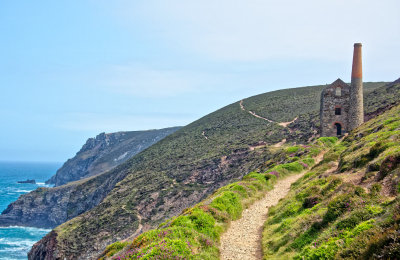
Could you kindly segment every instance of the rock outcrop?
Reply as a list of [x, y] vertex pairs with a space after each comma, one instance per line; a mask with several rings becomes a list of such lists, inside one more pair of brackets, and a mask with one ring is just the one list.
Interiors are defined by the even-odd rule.
[[109, 133], [102, 133], [93, 138], [88, 139], [81, 149], [73, 158], [68, 160], [57, 172], [53, 177], [46, 182], [46, 184], [54, 184], [56, 187], [70, 182], [96, 175], [109, 170], [120, 164], [172, 133], [179, 129], [179, 127], [173, 127], [156, 130]]
[[[43, 228], [53, 228], [75, 217], [99, 204], [114, 187], [117, 183], [123, 179], [127, 173], [126, 171], [109, 171], [134, 155], [179, 129], [178, 127], [157, 130], [126, 132], [121, 132], [110, 134], [101, 134], [94, 138], [90, 138], [74, 158], [67, 161], [64, 165], [49, 182], [58, 185], [65, 182], [69, 183], [52, 188], [46, 188], [42, 187], [23, 195], [16, 201], [12, 203], [4, 210], [0, 216], [0, 226], [10, 226], [14, 225], [23, 226], [29, 226]], [[81, 178], [85, 178], [78, 181], [72, 181]]]

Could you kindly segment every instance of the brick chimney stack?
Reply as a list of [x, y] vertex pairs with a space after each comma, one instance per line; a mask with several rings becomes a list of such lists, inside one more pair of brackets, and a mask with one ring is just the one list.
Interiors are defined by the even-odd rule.
[[362, 69], [362, 43], [355, 43], [354, 46], [352, 73], [351, 83], [350, 90], [350, 105], [349, 110], [348, 125], [350, 131], [354, 129], [361, 125], [364, 121], [363, 96], [363, 92]]

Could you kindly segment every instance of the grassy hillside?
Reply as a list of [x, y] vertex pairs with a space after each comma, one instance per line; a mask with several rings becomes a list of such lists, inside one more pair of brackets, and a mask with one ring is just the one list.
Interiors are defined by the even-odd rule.
[[[318, 111], [319, 97], [322, 86], [283, 90], [252, 97], [243, 101], [247, 111], [257, 107], [254, 111], [266, 117], [279, 121], [292, 120], [296, 115], [300, 118], [286, 128], [255, 117], [240, 108], [239, 102], [234, 103], [204, 117], [183, 128], [111, 171], [92, 179], [88, 185], [84, 183], [79, 184], [86, 191], [75, 197], [78, 200], [97, 190], [96, 184], [99, 178], [112, 178], [116, 176], [122, 179], [98, 206], [55, 229], [58, 255], [69, 258], [78, 258], [84, 256], [95, 256], [104, 249], [106, 245], [118, 240], [137, 235], [134, 231], [145, 231], [156, 226], [167, 218], [179, 214], [182, 210], [195, 204], [217, 189], [242, 177], [247, 173], [262, 166], [272, 155], [267, 148], [251, 149], [258, 144], [275, 144], [287, 137], [288, 141], [304, 142], [314, 135], [318, 125]], [[385, 99], [384, 95], [371, 96], [366, 93], [366, 99], [374, 98], [374, 100]], [[367, 83], [366, 92], [372, 89], [383, 92], [385, 88], [368, 87]], [[277, 95], [286, 96], [272, 107]], [[299, 114], [288, 108], [299, 108]], [[41, 248], [39, 243], [38, 247], [34, 247], [33, 252]]]
[[[311, 144], [273, 149], [273, 158], [263, 164], [264, 171], [260, 173], [254, 172], [244, 176], [242, 180], [220, 188], [212, 195], [193, 207], [186, 209], [182, 214], [163, 223], [158, 228], [144, 233], [132, 241], [119, 241], [107, 246], [102, 258], [123, 259], [219, 259], [219, 237], [229, 226], [229, 222], [240, 218], [243, 210], [273, 187], [277, 176], [281, 178], [292, 173], [298, 173], [308, 169], [307, 174], [293, 185], [290, 194], [276, 206], [270, 209], [263, 236], [265, 259], [298, 259], [381, 258], [388, 259], [400, 255], [399, 231], [398, 226], [400, 222], [400, 201], [398, 195], [400, 191], [400, 105], [363, 125], [358, 131], [339, 141], [334, 137], [324, 137]], [[312, 157], [325, 152], [323, 161], [313, 167], [315, 161]]]
[[378, 259], [397, 259], [400, 254], [399, 232], [400, 216], [400, 105], [361, 126], [356, 132], [352, 133], [334, 146], [324, 157], [323, 161], [292, 186], [292, 190], [286, 199], [270, 210], [268, 219], [265, 225], [263, 246], [265, 259]]
[[265, 162], [264, 165], [270, 165], [269, 169], [262, 173], [254, 172], [247, 174], [240, 181], [230, 184], [219, 189], [200, 203], [186, 210], [180, 215], [164, 222], [156, 229], [144, 233], [132, 241], [118, 241], [108, 246], [103, 254], [102, 258], [125, 259], [218, 259], [219, 253], [219, 237], [229, 226], [230, 221], [240, 218], [243, 211], [256, 200], [261, 198], [267, 191], [272, 189], [277, 177], [281, 178], [294, 173], [298, 173], [314, 165], [314, 157], [330, 147], [338, 138], [321, 138], [316, 143], [309, 146], [302, 146], [284, 147], [271, 150], [275, 158], [279, 158], [281, 163], [277, 164], [275, 159]]

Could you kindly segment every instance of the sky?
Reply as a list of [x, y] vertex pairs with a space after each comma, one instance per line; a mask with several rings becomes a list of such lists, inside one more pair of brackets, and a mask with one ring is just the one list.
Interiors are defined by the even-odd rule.
[[364, 81], [393, 81], [400, 77], [399, 65], [400, 55], [400, 0], [338, 0], [332, 1], [310, 0], [203, 0], [199, 1], [177, 0], [130, 0], [39, 0], [1, 0], [0, 8], [0, 160], [23, 161], [53, 161], [62, 162], [74, 156], [87, 139], [103, 132], [142, 130], [185, 125], [224, 106], [250, 96], [274, 90], [330, 83], [339, 78], [350, 82], [353, 43], [363, 42]]

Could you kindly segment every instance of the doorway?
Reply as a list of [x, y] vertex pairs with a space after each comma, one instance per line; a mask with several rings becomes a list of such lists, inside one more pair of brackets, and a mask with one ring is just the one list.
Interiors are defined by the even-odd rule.
[[342, 134], [342, 127], [340, 123], [335, 123], [337, 134], [337, 136], [341, 136]]

